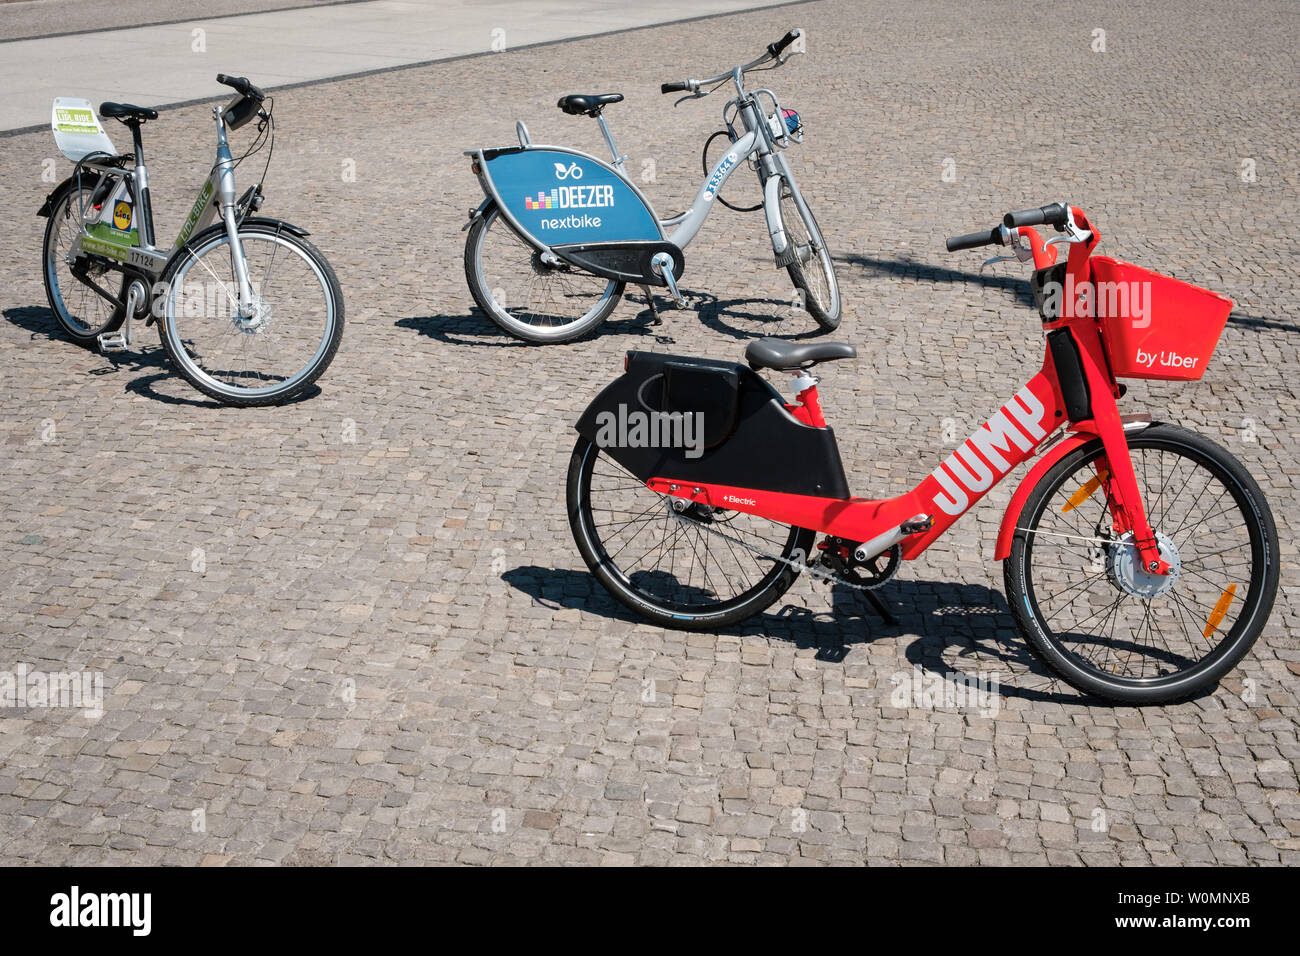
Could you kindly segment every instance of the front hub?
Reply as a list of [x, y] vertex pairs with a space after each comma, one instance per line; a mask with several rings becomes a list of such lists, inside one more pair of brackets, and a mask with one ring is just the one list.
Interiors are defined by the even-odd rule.
[[235, 324], [238, 331], [248, 334], [256, 334], [265, 331], [271, 322], [273, 309], [261, 296], [254, 296], [251, 303], [251, 314], [246, 317], [236, 314]]
[[1179, 553], [1173, 542], [1167, 535], [1157, 532], [1156, 539], [1160, 557], [1169, 564], [1169, 572], [1163, 575], [1152, 573], [1145, 568], [1140, 553], [1134, 542], [1134, 533], [1130, 531], [1122, 535], [1118, 541], [1108, 546], [1107, 573], [1114, 586], [1129, 594], [1149, 600], [1164, 594], [1171, 589], [1181, 573], [1181, 561]]

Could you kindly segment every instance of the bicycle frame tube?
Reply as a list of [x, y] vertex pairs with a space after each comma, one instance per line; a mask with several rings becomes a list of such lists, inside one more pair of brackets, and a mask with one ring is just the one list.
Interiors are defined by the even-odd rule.
[[[928, 531], [907, 537], [901, 545], [904, 559], [914, 560], [1007, 474], [1035, 453], [1065, 421], [1059, 387], [1049, 352], [1042, 370], [911, 491], [894, 498], [878, 500], [860, 498], [832, 499], [676, 481], [670, 476], [650, 478], [646, 486], [657, 492], [726, 509], [741, 511], [855, 541], [870, 541], [918, 515], [930, 515], [934, 522]], [[812, 403], [807, 389], [800, 395], [813, 418]]]
[[738, 139], [719, 160], [699, 189], [689, 209], [679, 217], [661, 222], [663, 226], [676, 225], [675, 229], [667, 237], [668, 241], [684, 249], [697, 234], [714, 207], [713, 201], [730, 176], [763, 145], [757, 132], [750, 130]]
[[178, 249], [186, 243], [191, 236], [203, 230], [215, 220], [217, 213], [215, 198], [219, 187], [219, 172], [215, 169], [202, 186], [173, 244], [173, 249]]
[[[126, 245], [106, 242], [87, 235], [81, 237], [82, 248], [89, 252], [107, 256], [139, 269], [156, 278], [163, 271], [170, 254], [156, 245], [152, 210], [148, 203], [140, 203], [139, 196], [147, 194], [147, 167], [140, 161], [130, 171], [92, 161], [81, 163], [82, 168], [91, 174], [96, 174], [125, 182], [129, 191], [137, 206], [137, 245]], [[220, 168], [216, 168], [204, 182], [171, 248], [172, 253], [215, 220], [219, 211], [217, 201], [221, 175]]]

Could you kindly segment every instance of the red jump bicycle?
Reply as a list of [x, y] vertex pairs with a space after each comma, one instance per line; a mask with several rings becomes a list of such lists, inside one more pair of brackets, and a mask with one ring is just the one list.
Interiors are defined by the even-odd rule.
[[[725, 627], [759, 613], [778, 599], [801, 573], [871, 592], [893, 577], [902, 561], [915, 559], [1017, 465], [1039, 455], [1011, 499], [996, 540], [1011, 614], [1030, 645], [1054, 672], [1081, 691], [1126, 704], [1169, 703], [1209, 689], [1245, 655], [1268, 619], [1278, 586], [1277, 535], [1269, 505], [1248, 471], [1224, 448], [1184, 428], [1118, 412], [1122, 378], [1199, 380], [1208, 364], [1233, 304], [1223, 296], [1093, 253], [1101, 236], [1079, 208], [1060, 203], [1007, 215], [996, 229], [947, 240], [949, 251], [989, 245], [1011, 246], [1015, 259], [1035, 265], [1031, 283], [1047, 340], [1042, 370], [911, 491], [882, 501], [850, 496], [834, 435], [822, 416], [813, 365], [856, 355], [852, 345], [763, 339], [748, 345], [745, 364], [629, 351], [623, 375], [605, 388], [581, 417], [568, 473], [567, 502], [575, 542], [592, 572], [621, 603], [661, 625], [694, 630]], [[797, 398], [790, 404], [756, 372], [761, 368], [793, 374]], [[1062, 235], [1043, 240], [1038, 225], [1049, 225]]]

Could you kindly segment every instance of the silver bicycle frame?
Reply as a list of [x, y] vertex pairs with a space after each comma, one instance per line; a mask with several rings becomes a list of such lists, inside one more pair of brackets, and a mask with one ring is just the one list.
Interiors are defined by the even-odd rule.
[[[236, 190], [234, 171], [235, 163], [228, 144], [224, 112], [237, 98], [224, 106], [214, 108], [213, 113], [217, 129], [217, 161], [195, 200], [172, 247], [164, 250], [156, 245], [151, 214], [142, 216], [137, 226], [138, 246], [128, 246], [90, 236], [86, 228], [96, 220], [87, 218], [82, 191], [81, 229], [71, 251], [73, 256], [82, 251], [108, 257], [139, 270], [156, 282], [171, 259], [191, 237], [209, 226], [219, 217], [224, 222], [231, 247], [232, 260], [239, 288], [239, 312], [242, 317], [249, 317], [254, 311], [252, 290], [249, 280], [246, 259], [238, 235]], [[128, 171], [105, 160], [87, 159], [80, 162], [79, 169], [99, 176], [98, 184], [106, 180], [122, 180], [137, 199], [148, 191], [147, 163], [139, 162]], [[115, 195], [119, 186], [114, 186], [109, 195]]]
[[764, 209], [774, 253], [779, 257], [787, 250], [788, 243], [779, 211], [780, 183], [785, 180], [792, 191], [798, 190], [788, 164], [778, 150], [758, 98], [764, 93], [771, 98], [778, 117], [780, 112], [775, 95], [765, 88], [747, 94], [743, 84], [744, 67], [737, 67], [730, 74], [739, 94], [723, 108], [724, 121], [731, 128], [726, 116], [733, 107], [745, 131], [717, 162], [699, 189], [690, 207], [679, 215], [659, 222], [666, 231], [672, 227], [667, 239], [682, 250], [695, 238], [715, 206], [714, 200], [732, 174], [743, 164], [753, 159], [764, 191]]

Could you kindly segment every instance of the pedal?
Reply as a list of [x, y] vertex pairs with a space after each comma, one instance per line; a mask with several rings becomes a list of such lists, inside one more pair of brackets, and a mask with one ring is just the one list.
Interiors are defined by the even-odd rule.
[[678, 308], [683, 310], [687, 308], [686, 301], [679, 291], [676, 282], [673, 270], [673, 260], [667, 253], [661, 252], [652, 257], [651, 264], [657, 274], [661, 275], [665, 279], [671, 297]]
[[125, 351], [131, 346], [132, 341], [131, 330], [132, 320], [140, 311], [147, 299], [147, 291], [141, 280], [135, 279], [129, 285], [125, 307], [125, 315], [123, 323], [119, 330], [98, 334], [97, 339], [101, 353], [113, 353]]
[[899, 530], [905, 535], [910, 535], [922, 533], [930, 530], [933, 526], [934, 521], [933, 516], [925, 515], [918, 515], [900, 524]]
[[98, 345], [101, 353], [113, 353], [127, 351], [129, 343], [124, 333], [119, 331], [98, 334]]

